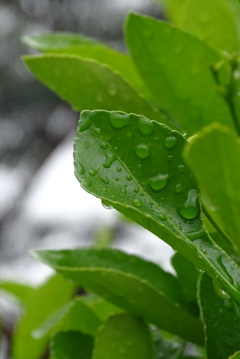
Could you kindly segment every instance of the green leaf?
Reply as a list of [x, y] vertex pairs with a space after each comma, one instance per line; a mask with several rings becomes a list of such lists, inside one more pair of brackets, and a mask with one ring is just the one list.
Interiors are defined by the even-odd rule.
[[[196, 343], [202, 343], [202, 324], [198, 318], [194, 317], [184, 309], [184, 303], [181, 297], [176, 280], [171, 274], [164, 272], [161, 268], [150, 262], [145, 261], [137, 257], [128, 255], [121, 252], [106, 249], [98, 250], [92, 248], [88, 249], [57, 251], [37, 251], [33, 253], [36, 258], [51, 266], [58, 272], [89, 290], [106, 299], [114, 304], [143, 318], [147, 321]], [[155, 308], [161, 308], [157, 312]]]
[[66, 281], [62, 276], [54, 276], [41, 286], [33, 291], [31, 295], [25, 303], [25, 312], [16, 325], [13, 346], [13, 355], [14, 359], [38, 359], [43, 353], [47, 345], [48, 337], [44, 337], [41, 339], [37, 340], [32, 337], [32, 331], [43, 322], [59, 308], [63, 306], [69, 299], [72, 295], [75, 288], [75, 285]]
[[195, 302], [197, 299], [197, 285], [199, 274], [199, 272], [192, 263], [187, 260], [181, 255], [177, 252], [172, 258], [171, 262], [177, 274], [177, 278], [185, 298], [190, 302]]
[[[212, 1], [204, 0], [199, 1], [193, 0], [185, 0], [181, 7], [178, 25], [183, 29], [197, 36], [208, 43], [210, 45], [219, 50], [224, 50], [230, 52], [237, 52], [239, 48], [239, 44], [238, 27], [235, 14], [229, 4], [229, 0], [210, 0]], [[238, 5], [238, 18], [239, 16], [240, 8]]]
[[1, 280], [0, 283], [0, 291], [6, 292], [7, 293], [11, 295], [15, 298], [23, 305], [25, 304], [31, 294], [33, 293], [34, 289], [33, 287], [21, 283], [5, 281]]
[[24, 42], [31, 46], [43, 51], [46, 53], [63, 54], [74, 55], [94, 60], [102, 64], [106, 65], [114, 71], [115, 71], [125, 79], [137, 90], [142, 94], [149, 96], [149, 92], [143, 82], [135, 68], [131, 59], [128, 55], [124, 54], [94, 40], [80, 36], [73, 35], [73, 37], [69, 34], [53, 33], [55, 34], [47, 34], [39, 36], [28, 37], [24, 38]]
[[219, 278], [226, 290], [240, 303], [240, 273], [239, 266], [209, 238], [203, 226], [199, 208], [197, 184], [190, 171], [184, 164], [182, 153], [186, 140], [180, 133], [171, 130], [165, 126], [140, 116], [128, 115], [124, 113], [100, 111], [84, 111], [81, 115], [75, 143], [75, 173], [83, 188], [87, 191], [102, 199], [105, 205], [112, 206], [162, 239], [180, 253], [197, 267], [205, 271], [212, 277]]
[[176, 121], [181, 124], [182, 128], [190, 135], [214, 120], [223, 123], [233, 128], [234, 124], [228, 105], [217, 90], [215, 81], [210, 69], [213, 64], [221, 60], [220, 55], [198, 39], [166, 23], [158, 21], [155, 19], [134, 14], [130, 14], [126, 26], [126, 34], [128, 46], [134, 61], [139, 72], [151, 91], [153, 98], [157, 104], [169, 111]]
[[84, 109], [90, 109], [103, 108], [107, 110], [119, 110], [140, 113], [150, 118], [170, 125], [171, 123], [169, 119], [161, 113], [159, 109], [150, 104], [147, 99], [138, 94], [118, 73], [114, 72], [108, 67], [93, 60], [84, 59], [74, 55], [57, 55], [51, 54], [48, 55], [24, 57], [24, 62], [32, 73], [42, 82], [62, 98], [70, 103], [76, 111], [80, 111]]
[[228, 358], [229, 359], [240, 359], [240, 351], [236, 352], [235, 354]]
[[71, 47], [85, 45], [87, 44], [96, 45], [100, 43], [97, 40], [84, 36], [66, 32], [54, 32], [36, 36], [24, 36], [22, 39], [23, 43], [35, 49], [42, 51], [53, 51], [57, 49], [62, 49]]
[[143, 359], [153, 359], [153, 345], [148, 327], [146, 325], [142, 320], [128, 313], [121, 313], [109, 317], [99, 330], [98, 334], [95, 340], [93, 359]]
[[100, 320], [105, 321], [111, 314], [115, 314], [123, 311], [122, 309], [117, 307], [111, 303], [102, 298], [99, 297], [93, 294], [89, 294], [83, 298], [91, 309], [93, 310], [100, 319]]
[[155, 359], [180, 359], [184, 358], [182, 357], [186, 344], [185, 342], [180, 340], [178, 337], [166, 338], [158, 332], [153, 332], [153, 336], [155, 351]]
[[[226, 297], [226, 295], [219, 286], [217, 282], [215, 286], [215, 291], [213, 286], [212, 281], [205, 273], [201, 278], [199, 290], [199, 298], [202, 318], [205, 326], [206, 343], [207, 359], [225, 359], [240, 348], [240, 307], [231, 299], [221, 298], [220, 296]], [[215, 294], [219, 292], [219, 295]]]
[[52, 338], [50, 346], [51, 348], [51, 359], [92, 359], [93, 342], [93, 338], [90, 336], [82, 333], [78, 331], [69, 331], [67, 332], [59, 332]]
[[185, 149], [185, 156], [187, 161], [192, 169], [204, 191], [204, 195], [207, 196], [215, 220], [227, 233], [228, 237], [232, 242], [233, 246], [240, 251], [240, 238], [239, 240], [240, 224], [239, 220], [240, 214], [240, 191], [239, 187], [240, 179], [239, 165], [240, 151], [240, 145], [239, 138], [228, 128], [219, 124], [212, 124], [205, 128], [195, 137], [187, 145]]

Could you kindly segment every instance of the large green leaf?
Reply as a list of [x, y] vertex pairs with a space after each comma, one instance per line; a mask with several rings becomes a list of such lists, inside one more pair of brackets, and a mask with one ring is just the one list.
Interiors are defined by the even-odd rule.
[[239, 302], [240, 278], [240, 271], [238, 266], [209, 238], [203, 227], [198, 200], [197, 184], [189, 170], [184, 164], [182, 153], [186, 140], [180, 133], [171, 130], [165, 126], [140, 116], [114, 112], [98, 111], [84, 111], [81, 115], [75, 143], [75, 173], [83, 188], [103, 200], [105, 204], [109, 204], [161, 238], [195, 265], [221, 281], [226, 290]]
[[126, 34], [128, 46], [134, 61], [142, 77], [149, 88], [156, 103], [170, 112], [173, 116], [190, 135], [214, 120], [219, 122], [224, 123], [233, 128], [234, 124], [232, 118], [229, 107], [224, 98], [218, 92], [214, 78], [209, 67], [221, 59], [219, 54], [198, 39], [166, 23], [158, 21], [155, 19], [134, 14], [130, 14], [126, 26]]
[[51, 352], [51, 359], [92, 359], [93, 343], [93, 338], [90, 336], [82, 333], [78, 331], [69, 331], [67, 332], [60, 332], [56, 333], [52, 339], [50, 344]]
[[132, 315], [127, 313], [121, 313], [109, 317], [99, 330], [97, 337], [96, 337], [93, 355], [93, 359], [153, 359], [153, 345], [150, 333], [148, 328], [144, 322]]
[[239, 138], [228, 128], [219, 124], [212, 124], [205, 128], [187, 144], [185, 151], [185, 156], [189, 164], [197, 178], [211, 206], [212, 212], [216, 221], [227, 233], [234, 246], [240, 251], [240, 240], [239, 236], [240, 228], [240, 224], [239, 220], [240, 214], [240, 190], [239, 186], [240, 180], [239, 162], [240, 154], [240, 145]]
[[38, 49], [46, 53], [64, 54], [75, 55], [85, 58], [92, 59], [102, 64], [108, 65], [112, 70], [117, 72], [142, 94], [148, 94], [147, 87], [143, 85], [143, 83], [136, 70], [130, 57], [94, 40], [80, 36], [73, 35], [73, 38], [70, 34], [62, 33], [55, 33], [51, 34], [46, 34], [38, 36], [27, 37], [23, 38], [25, 43], [30, 46]]
[[240, 351], [236, 352], [235, 354], [228, 358], [229, 359], [240, 359]]
[[[184, 0], [180, 10], [180, 14], [178, 24], [181, 28], [193, 34], [198, 36], [203, 40], [204, 40], [210, 45], [220, 50], [223, 50], [231, 52], [237, 52], [239, 48], [239, 42], [238, 29], [236, 17], [230, 5], [228, 0], [210, 0], [212, 1], [204, 0]], [[240, 12], [240, 5], [238, 11], [238, 17]]]
[[187, 312], [175, 278], [151, 262], [147, 262], [137, 257], [128, 255], [118, 251], [103, 249], [101, 250], [93, 249], [66, 250], [64, 251], [38, 251], [34, 252], [35, 257], [54, 268], [58, 272], [73, 280], [78, 284], [104, 298], [116, 305], [125, 309], [166, 330], [174, 333], [188, 340], [201, 344], [203, 339], [202, 334], [202, 324], [198, 319]]
[[47, 86], [72, 105], [75, 110], [80, 111], [84, 109], [91, 109], [102, 108], [108, 110], [119, 110], [136, 113], [140, 113], [152, 119], [173, 126], [170, 120], [160, 112], [158, 108], [150, 104], [147, 99], [138, 94], [119, 74], [111, 70], [108, 66], [100, 64], [93, 60], [86, 59], [73, 55], [63, 55], [49, 54], [38, 56], [24, 57], [24, 62], [32, 73]]
[[38, 359], [43, 353], [46, 348], [48, 337], [48, 335], [40, 339], [36, 339], [32, 337], [32, 331], [43, 322], [53, 313], [67, 302], [72, 295], [75, 288], [74, 284], [66, 281], [62, 276], [57, 275], [49, 279], [45, 284], [34, 290], [25, 303], [25, 312], [16, 325], [13, 346], [13, 355], [14, 359]]
[[[199, 293], [201, 312], [205, 327], [206, 343], [207, 359], [227, 359], [232, 354], [240, 349], [240, 307], [231, 299], [221, 298], [222, 291], [218, 289], [217, 284], [215, 291], [214, 289], [212, 281], [205, 273], [201, 279], [200, 284]], [[219, 292], [219, 295], [215, 294]]]

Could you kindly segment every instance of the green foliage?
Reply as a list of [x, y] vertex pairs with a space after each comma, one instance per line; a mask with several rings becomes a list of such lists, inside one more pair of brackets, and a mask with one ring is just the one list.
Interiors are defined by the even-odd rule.
[[[2, 288], [17, 296], [27, 308], [17, 326], [13, 353], [14, 359], [40, 358], [50, 339], [50, 359], [76, 358], [91, 359], [145, 358], [150, 359], [236, 359], [240, 357], [239, 322], [240, 299], [239, 236], [240, 194], [239, 190], [240, 74], [239, 42], [240, 36], [240, 7], [236, 0], [164, 0], [165, 12], [176, 25], [131, 13], [125, 23], [125, 35], [129, 54], [122, 54], [94, 40], [75, 35], [61, 33], [25, 38], [24, 42], [45, 54], [24, 57], [25, 64], [36, 77], [81, 113], [74, 146], [75, 175], [84, 189], [102, 200], [105, 207], [114, 208], [153, 233], [170, 245], [178, 252], [172, 259], [175, 275], [164, 272], [159, 266], [136, 257], [114, 250], [97, 248], [56, 251], [35, 251], [33, 255], [73, 282], [66, 282], [57, 277], [41, 288], [33, 289], [2, 284]], [[88, 293], [69, 302], [74, 286], [82, 286]]]

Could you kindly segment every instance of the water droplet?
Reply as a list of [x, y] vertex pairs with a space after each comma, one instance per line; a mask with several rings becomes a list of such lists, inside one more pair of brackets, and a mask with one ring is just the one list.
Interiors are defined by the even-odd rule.
[[171, 149], [171, 148], [175, 147], [176, 143], [177, 143], [177, 139], [175, 137], [171, 136], [169, 138], [168, 136], [165, 140], [164, 144], [167, 149]]
[[132, 180], [132, 176], [130, 174], [126, 176], [126, 178], [129, 182], [130, 181]]
[[217, 295], [221, 298], [225, 299], [229, 299], [230, 297], [225, 291], [222, 287], [218, 280], [213, 280], [213, 283], [214, 289]]
[[159, 137], [154, 137], [154, 140], [157, 142], [159, 139]]
[[80, 117], [79, 128], [80, 132], [82, 132], [86, 130], [92, 125], [95, 114], [93, 112], [89, 111], [82, 111]]
[[175, 157], [172, 155], [168, 155], [167, 158], [168, 161], [170, 161]]
[[160, 220], [165, 221], [167, 218], [165, 214], [161, 213], [160, 213], [157, 215]]
[[122, 170], [122, 168], [118, 167], [116, 168], [117, 172], [121, 172]]
[[169, 179], [169, 175], [167, 174], [159, 174], [153, 177], [149, 180], [149, 185], [153, 191], [159, 191], [166, 187], [166, 186], [168, 183]]
[[95, 128], [94, 131], [98, 136], [99, 134], [100, 136], [101, 132], [100, 128]]
[[103, 167], [105, 168], [110, 168], [112, 164], [116, 159], [116, 157], [112, 152], [111, 154], [110, 152], [106, 154], [105, 164], [104, 162]]
[[138, 193], [139, 192], [139, 188], [137, 187], [135, 187], [134, 190], [135, 193]]
[[142, 167], [142, 164], [137, 164], [137, 167], [140, 171]]
[[116, 85], [114, 83], [110, 83], [109, 88], [109, 92], [110, 96], [115, 96], [117, 92]]
[[115, 152], [118, 151], [119, 148], [115, 146], [114, 148], [113, 146], [113, 149]]
[[175, 193], [181, 193], [182, 191], [182, 185], [183, 184], [179, 183], [175, 186]]
[[101, 201], [104, 208], [110, 210], [108, 209], [112, 209], [113, 208], [111, 204], [105, 200], [103, 200]]
[[187, 199], [185, 203], [178, 209], [178, 213], [185, 219], [189, 219], [189, 220], [197, 218], [200, 212], [200, 209], [198, 199], [198, 192], [196, 189], [192, 189], [188, 191]]
[[108, 148], [108, 144], [106, 142], [102, 142], [100, 145], [100, 148], [103, 149], [107, 149]]
[[142, 201], [138, 199], [134, 199], [133, 202], [133, 204], [137, 207], [141, 207], [142, 205]]
[[185, 166], [183, 165], [179, 165], [178, 167], [178, 171], [179, 173], [183, 173], [185, 170]]
[[150, 154], [150, 149], [148, 145], [146, 144], [140, 144], [135, 147], [135, 152], [138, 157], [142, 159], [143, 159], [147, 158]]
[[115, 177], [115, 181], [119, 182], [117, 181], [119, 181], [119, 177]]
[[112, 112], [110, 115], [110, 122], [112, 126], [116, 129], [120, 129], [125, 127], [130, 124], [130, 119], [129, 115], [123, 112]]
[[84, 174], [85, 173], [85, 169], [82, 163], [80, 162], [78, 162], [77, 171], [78, 172], [81, 174]]
[[150, 135], [152, 134], [154, 130], [154, 126], [153, 122], [148, 119], [144, 117], [140, 117], [138, 123], [138, 130], [139, 130], [141, 134], [146, 135]]
[[97, 174], [97, 170], [93, 168], [89, 170], [88, 173], [89, 175], [93, 177]]
[[109, 184], [109, 181], [107, 177], [102, 177], [101, 179], [105, 184]]

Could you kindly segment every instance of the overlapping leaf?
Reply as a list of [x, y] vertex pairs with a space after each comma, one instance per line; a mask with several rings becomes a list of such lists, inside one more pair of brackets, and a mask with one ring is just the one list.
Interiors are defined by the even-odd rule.
[[221, 59], [218, 53], [196, 38], [166, 23], [158, 21], [154, 19], [134, 14], [130, 14], [126, 26], [126, 34], [128, 46], [134, 61], [142, 77], [149, 88], [156, 103], [169, 111], [172, 115], [181, 125], [186, 132], [190, 135], [214, 120], [223, 123], [233, 128], [233, 122], [229, 107], [224, 98], [218, 93], [215, 81], [210, 70], [210, 66]]
[[166, 330], [174, 333], [193, 342], [201, 344], [203, 339], [202, 334], [202, 325], [199, 319], [188, 313], [186, 304], [182, 298], [176, 279], [151, 262], [147, 262], [137, 257], [128, 255], [122, 252], [110, 250], [82, 249], [77, 250], [53, 251], [40, 251], [34, 252], [35, 257], [54, 268], [58, 272], [73, 280], [78, 284], [104, 298], [116, 305], [123, 308], [136, 315]]
[[142, 320], [128, 313], [121, 313], [109, 317], [99, 330], [98, 334], [95, 340], [93, 359], [106, 359], [104, 358], [113, 359], [154, 359], [153, 352], [153, 346], [149, 329]]
[[[226, 359], [240, 348], [240, 307], [231, 299], [223, 298], [227, 295], [219, 288], [217, 282], [214, 289], [212, 280], [206, 275], [203, 275], [201, 280], [199, 293], [200, 299], [201, 312], [205, 327], [207, 359]], [[220, 294], [216, 294], [215, 290]], [[225, 296], [222, 298], [219, 296]]]

